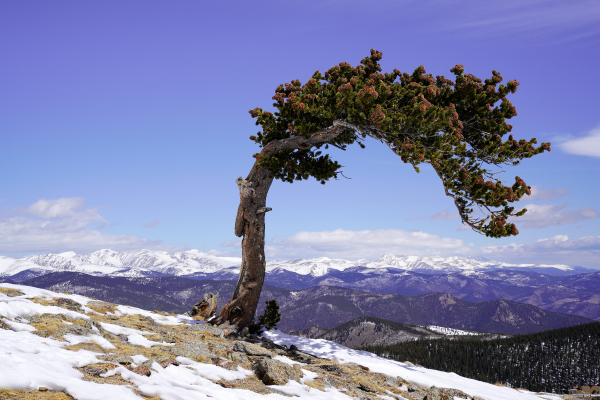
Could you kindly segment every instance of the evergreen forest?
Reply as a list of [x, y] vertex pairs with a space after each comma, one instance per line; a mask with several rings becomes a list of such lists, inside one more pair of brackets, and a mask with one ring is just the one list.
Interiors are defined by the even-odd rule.
[[477, 339], [477, 337], [457, 337], [445, 339], [428, 339], [405, 342], [384, 346], [369, 346], [360, 349], [371, 352], [383, 357], [403, 362], [409, 361], [427, 368], [456, 373], [465, 377], [492, 383], [499, 383], [536, 392], [567, 393], [569, 389], [584, 385], [600, 385], [600, 322], [592, 323], [506, 338], [488, 339]]

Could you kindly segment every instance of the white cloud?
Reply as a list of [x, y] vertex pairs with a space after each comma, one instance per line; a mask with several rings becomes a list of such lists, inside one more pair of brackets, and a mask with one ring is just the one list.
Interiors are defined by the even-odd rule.
[[15, 209], [10, 212], [11, 218], [0, 218], [0, 253], [29, 253], [74, 251], [81, 253], [92, 252], [104, 248], [110, 248], [116, 251], [143, 249], [174, 251], [186, 250], [186, 248], [167, 245], [158, 240], [150, 240], [137, 236], [123, 234], [119, 235], [105, 234], [90, 228], [90, 224], [99, 223], [105, 226], [109, 222], [98, 213], [98, 208], [84, 209], [84, 198], [62, 198], [53, 200], [42, 199], [28, 207]]
[[445, 209], [434, 215], [429, 218], [432, 220], [449, 220], [453, 219], [460, 218], [460, 214], [457, 212], [453, 213], [449, 213], [448, 209]]
[[[353, 231], [338, 229], [334, 231], [312, 232], [302, 232], [280, 239], [266, 241], [265, 252], [268, 259], [304, 259], [324, 257], [352, 260], [363, 259], [375, 260], [387, 253], [427, 256], [482, 256], [491, 260], [515, 263], [578, 265], [591, 268], [600, 268], [600, 236], [590, 236], [572, 239], [565, 235], [558, 235], [551, 238], [545, 238], [532, 242], [503, 244], [509, 239], [496, 240], [482, 246], [477, 246], [472, 243], [466, 244], [461, 239], [444, 238], [421, 231], [409, 232], [398, 229]], [[222, 252], [213, 249], [212, 254], [223, 256], [240, 256], [240, 240], [232, 240], [221, 245], [222, 248], [229, 247], [236, 250]]]
[[578, 155], [582, 155], [596, 157], [600, 157], [600, 126], [589, 132], [586, 136], [564, 142], [560, 146], [565, 152]]
[[521, 208], [526, 208], [527, 212], [521, 217], [510, 219], [509, 222], [520, 223], [524, 224], [519, 228], [526, 229], [535, 229], [553, 226], [557, 226], [576, 223], [583, 220], [597, 218], [600, 216], [600, 212], [590, 207], [585, 207], [575, 210], [564, 210], [567, 204], [555, 205], [543, 205], [529, 204]]
[[567, 193], [566, 189], [562, 188], [542, 190], [539, 185], [531, 185], [531, 195], [523, 197], [522, 200], [527, 201], [531, 201], [548, 200], [565, 196]]
[[478, 250], [481, 254], [491, 259], [497, 260], [528, 263], [546, 263], [555, 264], [560, 263], [568, 265], [581, 265], [594, 268], [598, 268], [600, 264], [600, 236], [588, 236], [575, 239], [571, 239], [565, 235], [557, 235], [553, 237], [541, 239], [535, 242], [528, 242], [521, 244], [512, 243], [507, 245], [501, 245], [491, 244], [483, 246]]
[[24, 213], [36, 217], [46, 219], [60, 218], [74, 216], [84, 205], [85, 199], [81, 197], [75, 197], [71, 198], [64, 198], [47, 200], [45, 199], [41, 199], [35, 203], [24, 209], [16, 209]]
[[151, 228], [157, 226], [160, 222], [160, 220], [156, 220], [154, 221], [153, 221], [143, 225], [143, 226], [147, 228]]
[[396, 229], [353, 231], [338, 229], [333, 231], [313, 232], [300, 232], [283, 239], [270, 241], [265, 245], [265, 252], [268, 258], [302, 258], [321, 257], [355, 259], [363, 258], [374, 259], [386, 253], [426, 254], [431, 255], [452, 251], [466, 247], [461, 239], [443, 238], [420, 231], [408, 232]]

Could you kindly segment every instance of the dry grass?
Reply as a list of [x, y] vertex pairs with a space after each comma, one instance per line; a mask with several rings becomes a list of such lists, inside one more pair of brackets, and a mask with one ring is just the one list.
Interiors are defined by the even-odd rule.
[[90, 301], [86, 306], [94, 311], [104, 315], [110, 312], [110, 313], [114, 313], [117, 309], [117, 305], [116, 304], [98, 301]]
[[82, 342], [75, 345], [63, 347], [63, 349], [64, 349], [76, 352], [80, 350], [86, 350], [98, 353], [106, 353], [112, 350], [110, 349], [105, 349], [96, 343], [86, 343]]
[[0, 293], [4, 293], [6, 295], [10, 297], [21, 296], [25, 294], [23, 293], [18, 290], [11, 288], [0, 287]]
[[[63, 327], [68, 326], [62, 320], [67, 318], [60, 314], [55, 315], [51, 314], [43, 314], [38, 318], [42, 321], [38, 322], [32, 322], [31, 325], [37, 329], [33, 333], [39, 336], [44, 337], [48, 337], [56, 334]], [[63, 340], [65, 339], [59, 338], [57, 340]]]
[[50, 390], [46, 391], [28, 390], [20, 390], [0, 389], [0, 400], [28, 400], [32, 399], [45, 400], [70, 400], [75, 398], [63, 392], [52, 391]]
[[118, 348], [108, 350], [112, 353], [123, 355], [131, 356], [136, 355], [142, 355], [150, 359], [165, 358], [169, 358], [174, 356], [169, 352], [169, 347], [158, 346], [154, 346], [150, 348], [146, 348], [144, 347], [131, 345], [126, 342], [112, 342]]
[[146, 317], [138, 314], [133, 315], [126, 315], [116, 318], [111, 315], [94, 315], [94, 319], [100, 322], [112, 323], [113, 324], [143, 331], [154, 332], [161, 329], [159, 325], [149, 326], [154, 324], [153, 320], [151, 321], [147, 320]]
[[325, 387], [324, 383], [320, 380], [312, 380], [314, 381], [305, 382], [305, 385], [316, 389], [324, 392]]
[[132, 383], [122, 378], [120, 374], [118, 373], [112, 376], [106, 377], [101, 377], [100, 375], [106, 372], [118, 367], [118, 365], [107, 363], [94, 363], [77, 369], [84, 374], [84, 380], [89, 381], [100, 384], [121, 385], [127, 385], [134, 386]]
[[48, 299], [36, 297], [32, 298], [29, 299], [29, 300], [35, 303], [45, 306], [53, 306], [54, 304], [52, 299]]
[[385, 389], [382, 388], [382, 387], [375, 383], [371, 376], [365, 377], [367, 376], [358, 375], [352, 376], [352, 380], [356, 385], [362, 387], [370, 389], [368, 390], [374, 392], [385, 393]]
[[[207, 331], [194, 331], [183, 325], [170, 326], [158, 324], [151, 318], [139, 314], [118, 316], [113, 315], [117, 308], [116, 304], [98, 301], [91, 301], [86, 305], [95, 312], [88, 314], [92, 321], [110, 323], [150, 333], [144, 337], [157, 342], [178, 343], [199, 340], [208, 345], [208, 349], [217, 356], [234, 361], [244, 368], [251, 369], [251, 364], [255, 357], [237, 355], [231, 351], [233, 341], [216, 336]], [[386, 389], [398, 394], [402, 394], [396, 382], [392, 382], [386, 375], [371, 372], [365, 367], [355, 364], [340, 365], [336, 361], [311, 359], [301, 367], [318, 373], [318, 377], [313, 381], [304, 383], [309, 387], [322, 391], [329, 386], [346, 389], [346, 394], [352, 397], [375, 399], [377, 393], [385, 393]], [[101, 335], [115, 346], [115, 349], [105, 349], [95, 343], [81, 343], [63, 348], [72, 351], [86, 350], [102, 354], [115, 354], [121, 356], [129, 356], [142, 355], [151, 360], [159, 362], [176, 357], [171, 351], [172, 347], [159, 345], [147, 348], [124, 341], [117, 336], [101, 330]], [[35, 334], [46, 337], [51, 336], [63, 340], [60, 336], [70, 323], [90, 328], [89, 321], [85, 319], [68, 317], [62, 314], [41, 314], [38, 321], [30, 324], [36, 328]], [[103, 373], [117, 367], [114, 363], [98, 362], [77, 369], [84, 374], [84, 380], [102, 384], [129, 385], [135, 388], [132, 383], [123, 379], [120, 374], [105, 378], [99, 376]], [[253, 375], [241, 380], [216, 382], [224, 387], [244, 389], [263, 394], [272, 393], [282, 393], [266, 385]], [[71, 397], [61, 392], [10, 391], [10, 397], [2, 396], [9, 391], [0, 390], [0, 399], [70, 399]], [[33, 298], [30, 300], [43, 305], [58, 305], [54, 299]], [[207, 364], [213, 364], [214, 360], [204, 355], [200, 355], [193, 360]], [[144, 399], [161, 400], [156, 396], [150, 397], [141, 395]], [[335, 368], [321, 368], [327, 365]], [[171, 315], [167, 313], [157, 313], [161, 315]], [[64, 305], [70, 305], [63, 300]]]

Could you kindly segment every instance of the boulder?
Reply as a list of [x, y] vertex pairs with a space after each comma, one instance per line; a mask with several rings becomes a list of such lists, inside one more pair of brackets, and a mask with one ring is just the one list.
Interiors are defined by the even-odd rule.
[[233, 350], [237, 352], [252, 356], [261, 356], [272, 357], [273, 353], [257, 345], [242, 341], [238, 341], [233, 345]]
[[266, 358], [258, 359], [253, 365], [253, 368], [256, 375], [265, 385], [285, 385], [290, 380], [294, 380], [300, 383], [300, 378], [304, 375], [298, 364], [290, 365], [279, 361]]
[[194, 323], [196, 324], [193, 324], [189, 325], [188, 329], [194, 331], [199, 331], [209, 333], [217, 337], [223, 338], [225, 334], [225, 330], [215, 326], [206, 323], [202, 324]]
[[191, 359], [195, 359], [201, 356], [204, 356], [210, 358], [216, 356], [208, 347], [205, 343], [199, 340], [193, 340], [191, 341], [178, 343], [173, 346], [169, 348], [169, 352], [175, 357], [180, 356], [186, 357]]

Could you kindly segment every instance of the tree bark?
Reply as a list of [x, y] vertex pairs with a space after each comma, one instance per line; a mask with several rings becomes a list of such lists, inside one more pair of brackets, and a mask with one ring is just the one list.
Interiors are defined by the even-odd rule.
[[231, 300], [222, 309], [215, 323], [219, 324], [228, 323], [240, 328], [252, 325], [265, 277], [266, 261], [264, 252], [265, 234], [265, 211], [267, 194], [273, 180], [273, 174], [266, 169], [258, 167], [256, 162], [246, 180], [240, 177], [236, 181], [240, 191], [240, 202], [236, 219], [235, 228], [236, 237], [243, 236], [242, 243], [242, 259], [239, 278]]
[[[225, 324], [233, 325], [240, 329], [253, 323], [265, 276], [266, 262], [264, 250], [265, 240], [265, 214], [271, 209], [266, 206], [266, 198], [274, 177], [270, 171], [257, 165], [260, 160], [259, 156], [246, 180], [240, 177], [236, 180], [240, 194], [240, 202], [235, 223], [235, 234], [239, 237], [243, 236], [242, 245], [242, 261], [238, 281], [231, 300], [221, 310], [220, 314], [213, 323], [220, 325]], [[267, 144], [260, 153], [263, 156], [278, 154], [282, 151], [307, 150], [319, 143], [327, 142], [339, 134], [337, 120], [333, 126], [316, 133], [307, 138], [300, 136], [294, 136], [286, 139], [273, 141]]]

